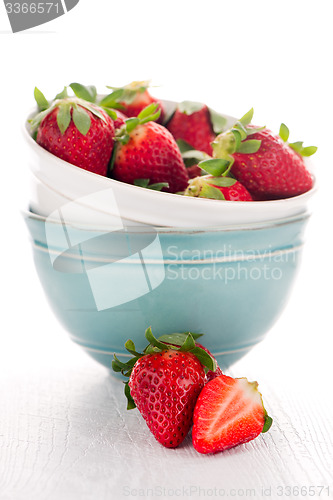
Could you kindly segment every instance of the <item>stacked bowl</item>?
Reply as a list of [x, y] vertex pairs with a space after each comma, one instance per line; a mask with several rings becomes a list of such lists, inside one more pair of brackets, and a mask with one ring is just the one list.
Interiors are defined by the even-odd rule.
[[[187, 197], [138, 187], [92, 173], [61, 160], [39, 146], [32, 137], [27, 123], [23, 132], [28, 147], [31, 172], [31, 195], [29, 209], [23, 213], [30, 234], [36, 269], [52, 309], [73, 340], [97, 361], [110, 368], [114, 352], [120, 359], [126, 357], [125, 342], [130, 337], [140, 351], [145, 345], [144, 331], [150, 325], [155, 335], [189, 331], [205, 334], [204, 343], [222, 367], [228, 367], [261, 341], [280, 315], [286, 303], [299, 266], [305, 228], [309, 217], [308, 206], [316, 187], [302, 195], [287, 199], [270, 201], [236, 202]], [[227, 116], [227, 127], [235, 120]]]

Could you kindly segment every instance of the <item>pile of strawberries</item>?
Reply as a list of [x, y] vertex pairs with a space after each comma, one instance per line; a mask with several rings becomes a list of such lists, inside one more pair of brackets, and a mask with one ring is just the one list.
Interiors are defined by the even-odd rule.
[[[186, 101], [176, 105], [172, 113], [167, 114], [162, 102], [151, 96], [146, 82], [134, 82], [122, 88], [111, 88], [111, 94], [99, 98], [95, 87], [72, 83], [50, 102], [36, 87], [35, 96], [39, 112], [30, 122], [38, 144], [58, 157], [86, 170], [124, 182], [147, 188], [185, 195], [219, 200], [254, 201], [287, 198], [302, 194], [311, 189], [313, 180], [302, 158], [314, 154], [317, 148], [313, 146], [304, 147], [302, 142], [289, 143], [289, 129], [282, 123], [278, 137], [266, 128], [252, 125], [253, 109], [226, 131], [226, 118], [203, 104]], [[74, 95], [68, 96], [69, 87]]]
[[114, 371], [122, 373], [128, 380], [125, 385], [125, 391], [128, 401], [128, 410], [137, 407], [157, 441], [167, 448], [175, 448], [183, 442], [193, 424], [192, 433], [193, 446], [199, 452], [204, 454], [222, 451], [254, 439], [261, 433], [268, 431], [273, 421], [264, 408], [261, 395], [257, 389], [257, 382], [250, 382], [245, 378], [235, 379], [223, 374], [215, 359], [207, 348], [197, 342], [200, 334], [186, 333], [169, 334], [156, 338], [149, 327], [144, 334], [149, 343], [142, 353], [137, 352], [134, 343], [129, 339], [124, 346], [133, 357], [124, 364], [115, 355], [112, 365]]

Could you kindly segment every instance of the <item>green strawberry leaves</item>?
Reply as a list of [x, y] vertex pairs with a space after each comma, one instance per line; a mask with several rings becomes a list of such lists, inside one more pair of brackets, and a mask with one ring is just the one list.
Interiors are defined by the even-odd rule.
[[176, 141], [182, 156], [186, 168], [199, 163], [198, 162], [210, 159], [212, 158], [206, 153], [202, 151], [196, 150], [186, 141], [182, 139], [177, 139]]
[[139, 119], [141, 125], [142, 124], [146, 123], [150, 121], [155, 121], [159, 118], [161, 113], [161, 109], [159, 109], [159, 104], [154, 102], [147, 106], [139, 113], [137, 118]]
[[64, 134], [68, 127], [70, 123], [71, 119], [71, 108], [72, 108], [71, 104], [66, 102], [61, 107], [60, 105], [58, 110], [57, 117], [57, 123], [60, 130], [61, 134]]
[[285, 142], [287, 142], [289, 138], [289, 130], [287, 126], [283, 123], [281, 123], [279, 131], [279, 135], [281, 139]]
[[262, 432], [263, 433], [267, 432], [271, 427], [273, 422], [272, 416], [271, 418], [266, 412], [265, 414], [265, 420]]
[[[170, 335], [171, 339], [171, 342], [165, 343], [161, 339], [161, 337], [157, 338], [153, 335], [150, 326], [146, 331], [145, 335], [147, 339], [150, 343], [144, 351], [145, 353], [152, 352], [159, 352], [165, 350], [170, 349], [170, 343], [172, 344], [172, 349], [181, 351], [182, 352], [190, 352], [196, 356], [203, 365], [205, 367], [209, 370], [216, 371], [216, 360], [211, 357], [205, 350], [200, 347], [196, 345], [195, 339], [191, 332], [187, 332], [183, 334], [183, 341], [180, 345], [178, 344], [180, 338], [179, 334], [175, 334], [175, 340], [178, 342], [174, 342], [173, 334]], [[194, 336], [197, 338], [199, 336]]]
[[156, 121], [160, 117], [161, 111], [159, 104], [154, 102], [145, 107], [138, 115], [137, 117], [131, 117], [125, 120], [125, 124], [117, 130], [115, 140], [119, 142], [124, 145], [127, 144], [130, 138], [130, 133], [139, 125], [141, 125], [151, 121]]
[[237, 152], [244, 154], [250, 154], [255, 153], [259, 150], [261, 145], [261, 141], [259, 140], [251, 139], [240, 143], [237, 149]]
[[49, 103], [42, 92], [36, 87], [34, 89], [34, 97], [36, 101], [39, 111], [43, 111], [47, 109], [49, 107]]
[[208, 183], [203, 183], [198, 196], [204, 198], [219, 200], [225, 200], [225, 198], [222, 192], [217, 188], [213, 186]]
[[125, 108], [122, 103], [131, 104], [134, 100], [138, 93], [142, 93], [146, 91], [149, 86], [149, 81], [143, 81], [141, 82], [133, 82], [130, 84], [123, 87], [117, 87], [107, 86], [107, 88], [114, 90], [102, 99], [99, 103], [100, 106], [105, 107], [109, 107], [120, 110]]
[[121, 100], [126, 103], [126, 98], [124, 97], [124, 93], [123, 89], [117, 89], [100, 100], [99, 104], [100, 106], [108, 108], [121, 109], [119, 110], [124, 109], [124, 107], [119, 101]]
[[[125, 363], [120, 361], [115, 354], [112, 363], [112, 368], [115, 372], [122, 373], [126, 378], [130, 377], [133, 368], [138, 359], [146, 355], [160, 352], [171, 349], [183, 352], [189, 352], [195, 355], [204, 367], [206, 371], [210, 370], [215, 372], [217, 367], [216, 360], [202, 348], [196, 345], [196, 339], [203, 335], [189, 332], [169, 334], [156, 338], [152, 331], [150, 326], [145, 332], [145, 336], [149, 343], [142, 353], [137, 352], [133, 340], [128, 340], [125, 344], [125, 348], [133, 357]], [[127, 409], [131, 409], [135, 408], [135, 404], [131, 396], [128, 381], [125, 384], [125, 394], [128, 400]]]
[[222, 159], [229, 162], [229, 166], [224, 175], [228, 174], [234, 162], [233, 154], [237, 152], [244, 154], [252, 154], [258, 152], [261, 146], [261, 141], [254, 139], [248, 139], [248, 137], [259, 131], [264, 129], [266, 127], [249, 127], [253, 117], [254, 111], [252, 107], [246, 114], [235, 123], [231, 129], [218, 135], [212, 144], [213, 150], [213, 157]]
[[213, 199], [218, 200], [226, 200], [224, 195], [219, 187], [225, 187], [227, 188], [232, 186], [238, 181], [232, 177], [225, 177], [223, 174], [218, 176], [206, 175], [201, 177], [197, 177], [189, 181], [189, 184], [185, 192], [185, 196], [190, 196]]
[[91, 118], [88, 111], [106, 123], [105, 117], [98, 108], [91, 106], [85, 101], [78, 99], [76, 101], [69, 99], [63, 99], [54, 106], [58, 108], [57, 119], [57, 123], [61, 133], [64, 134], [69, 126], [72, 119], [75, 126], [82, 135], [86, 135], [90, 129], [91, 123]]
[[72, 114], [74, 124], [81, 134], [86, 135], [88, 132], [90, 128], [91, 124], [91, 120], [89, 115], [85, 109], [80, 106], [74, 105], [73, 106], [73, 116]]
[[164, 188], [169, 188], [169, 183], [167, 182], [162, 182], [150, 184], [150, 179], [137, 179], [135, 180], [134, 181], [134, 185], [145, 188], [153, 190], [160, 191]]
[[197, 165], [201, 168], [206, 172], [214, 176], [219, 176], [224, 175], [229, 172], [229, 167], [230, 163], [228, 160], [217, 158], [212, 158], [214, 159], [210, 159], [202, 161]]
[[210, 177], [205, 181], [207, 182], [214, 186], [226, 187], [230, 187], [234, 185], [237, 181], [236, 179], [229, 177]]
[[[173, 344], [177, 346], [181, 346], [184, 342], [188, 334], [189, 333], [173, 333], [171, 334], [165, 334], [159, 337], [159, 341], [169, 344]], [[191, 332], [191, 336], [194, 338], [192, 339], [196, 340], [204, 335], [200, 334]]]
[[85, 100], [89, 102], [94, 103], [96, 102], [97, 92], [96, 87], [91, 85], [92, 86], [85, 86], [81, 84], [77, 83], [71, 83], [69, 86], [73, 91], [76, 96], [81, 99]]
[[64, 99], [68, 97], [67, 87], [65, 86], [63, 90], [59, 93], [56, 95], [54, 100], [60, 99]]
[[279, 135], [284, 142], [285, 142], [295, 151], [301, 156], [303, 157], [307, 157], [311, 156], [316, 153], [316, 152], [318, 148], [315, 146], [309, 146], [305, 147], [303, 146], [303, 142], [299, 141], [292, 143], [288, 143], [289, 135], [289, 130], [287, 126], [283, 123], [282, 122], [279, 131]]
[[239, 119], [239, 122], [245, 127], [250, 124], [253, 118], [254, 112], [254, 108], [251, 108], [243, 117]]
[[[72, 120], [76, 128], [82, 135], [86, 135], [90, 129], [91, 125], [91, 117], [88, 111], [106, 123], [107, 121], [101, 107], [93, 104], [96, 100], [97, 92], [95, 86], [87, 86], [77, 83], [72, 83], [68, 86], [73, 90], [75, 97], [68, 97], [67, 86], [59, 93], [51, 103], [49, 103], [42, 92], [35, 86], [34, 95], [39, 111], [29, 122], [31, 126], [32, 132], [35, 132], [43, 119], [54, 110], [58, 109], [56, 120], [60, 131], [62, 135], [66, 132]], [[115, 112], [111, 110], [106, 111], [112, 119], [116, 119], [117, 117]]]

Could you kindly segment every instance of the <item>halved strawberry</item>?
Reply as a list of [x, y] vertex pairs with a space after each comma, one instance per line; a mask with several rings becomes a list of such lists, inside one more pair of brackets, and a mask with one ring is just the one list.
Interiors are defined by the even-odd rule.
[[198, 452], [206, 454], [225, 450], [254, 439], [261, 433], [268, 431], [272, 423], [272, 419], [268, 416], [263, 404], [261, 394], [257, 391], [258, 382], [250, 382], [245, 378], [235, 379], [224, 374], [208, 382], [200, 393], [194, 410], [192, 436], [193, 445]]

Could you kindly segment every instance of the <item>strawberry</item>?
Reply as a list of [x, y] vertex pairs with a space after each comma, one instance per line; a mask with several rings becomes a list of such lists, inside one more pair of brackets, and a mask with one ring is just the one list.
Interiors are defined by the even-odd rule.
[[210, 155], [212, 154], [212, 148], [211, 144], [214, 140], [216, 136], [216, 132], [214, 130], [214, 126], [216, 122], [216, 117], [220, 116], [217, 125], [219, 133], [225, 123], [224, 118], [209, 109], [205, 104], [199, 103], [195, 103], [188, 101], [184, 101], [178, 105], [173, 115], [166, 125], [168, 129], [172, 134], [176, 140], [181, 139], [191, 145], [193, 149], [205, 152]]
[[[204, 346], [196, 341], [196, 346], [204, 350], [214, 361], [215, 366], [214, 367], [214, 371], [210, 370], [206, 371], [206, 376], [205, 383], [212, 379], [220, 375], [223, 373], [220, 367], [219, 367], [215, 358], [209, 350]], [[172, 346], [176, 346], [180, 347], [185, 340], [183, 334], [179, 334], [176, 337], [174, 333], [170, 337], [170, 343], [167, 335], [160, 337], [164, 342]], [[202, 336], [204, 334], [196, 334], [192, 333], [191, 335], [196, 339]]]
[[159, 122], [163, 122], [164, 110], [162, 102], [157, 99], [152, 97], [148, 89], [149, 87], [149, 82], [143, 81], [135, 81], [123, 87], [107, 87], [113, 89], [113, 92], [102, 99], [100, 103], [101, 105], [119, 109], [124, 112], [127, 117], [136, 117], [144, 108], [153, 103], [157, 104], [160, 111], [160, 115], [158, 119]]
[[267, 414], [263, 404], [261, 394], [257, 391], [258, 382], [250, 382], [245, 378], [235, 379], [225, 375], [220, 375], [206, 384], [199, 396], [196, 403], [193, 418], [192, 441], [195, 449], [201, 453], [213, 453], [225, 450], [254, 439], [261, 433], [268, 431], [272, 423], [272, 419]]
[[116, 137], [117, 141], [113, 157], [111, 174], [114, 179], [135, 185], [139, 181], [148, 181], [153, 184], [168, 183], [168, 187], [162, 186], [167, 191], [173, 193], [185, 190], [188, 182], [188, 174], [177, 144], [168, 130], [161, 125], [150, 120], [156, 120], [160, 114], [156, 104], [152, 104], [139, 113], [138, 117], [126, 120], [124, 127], [120, 129]]
[[30, 122], [34, 131], [38, 128], [36, 140], [39, 145], [61, 159], [86, 170], [105, 176], [107, 172], [114, 144], [114, 124], [112, 118], [102, 109], [92, 102], [76, 97], [68, 97], [65, 91], [49, 105], [42, 93], [35, 88], [35, 96], [41, 112], [36, 115]]
[[190, 180], [201, 175], [201, 171], [200, 167], [196, 164], [187, 167], [187, 172]]
[[213, 379], [223, 374], [223, 373], [220, 367], [219, 367], [215, 358], [207, 348], [201, 344], [197, 342], [196, 341], [196, 346], [199, 347], [204, 350], [211, 356], [213, 360], [215, 360], [216, 365], [216, 369], [214, 371], [210, 370], [209, 369], [206, 373], [206, 382], [208, 382]]
[[309, 156], [315, 153], [316, 147], [303, 147], [303, 143], [299, 142], [293, 143], [288, 143], [289, 131], [285, 125], [281, 124], [279, 137], [275, 135], [265, 127], [259, 128], [250, 124], [253, 114], [253, 110], [251, 110], [229, 130], [217, 136], [212, 144], [214, 157], [223, 159], [229, 163], [228, 168], [237, 180], [241, 182], [257, 200], [265, 200], [287, 198], [302, 194], [311, 189], [313, 182], [312, 178], [304, 163], [303, 156]]
[[116, 130], [125, 124], [125, 120], [129, 117], [124, 114], [124, 113], [117, 109], [112, 110], [116, 113], [116, 118], [114, 121], [114, 126]]
[[216, 363], [208, 353], [196, 345], [194, 335], [190, 334], [173, 334], [155, 338], [150, 328], [148, 328], [145, 335], [149, 343], [142, 353], [137, 352], [132, 341], [127, 341], [125, 347], [134, 357], [126, 363], [121, 363], [115, 355], [112, 366], [115, 371], [121, 371], [129, 380], [125, 387], [125, 393], [128, 399], [128, 409], [137, 407], [157, 441], [167, 448], [175, 448], [184, 440], [192, 424], [193, 413], [196, 401], [205, 383], [205, 368], [214, 371], [216, 367]]
[[233, 201], [253, 201], [252, 197], [246, 188], [239, 182], [235, 179], [230, 177], [216, 177], [209, 175], [192, 178], [189, 182], [189, 186], [185, 192], [185, 196], [193, 196], [205, 198]]

